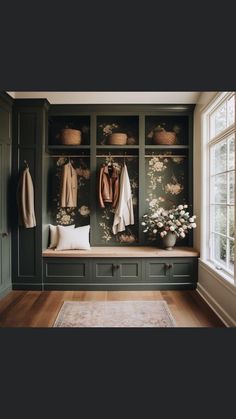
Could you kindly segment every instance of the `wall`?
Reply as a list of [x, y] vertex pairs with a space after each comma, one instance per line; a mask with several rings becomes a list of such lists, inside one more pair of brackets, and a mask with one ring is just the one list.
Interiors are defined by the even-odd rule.
[[[236, 326], [236, 287], [224, 280], [216, 273], [200, 258], [199, 263], [198, 285], [197, 290], [199, 293], [219, 316], [227, 326]], [[200, 96], [194, 112], [194, 212], [197, 216], [197, 228], [194, 235], [194, 247], [200, 251], [201, 246], [201, 228], [202, 224], [201, 219], [201, 208], [203, 192], [202, 189], [202, 183], [204, 180], [201, 175], [201, 155], [202, 151], [201, 142], [201, 112], [206, 105], [213, 99], [217, 92], [203, 92]], [[204, 236], [204, 231], [202, 233]]]

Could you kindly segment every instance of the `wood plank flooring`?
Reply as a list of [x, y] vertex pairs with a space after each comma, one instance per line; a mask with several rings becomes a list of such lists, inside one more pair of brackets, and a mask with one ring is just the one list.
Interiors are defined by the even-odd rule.
[[63, 301], [75, 301], [98, 300], [106, 301], [113, 300], [165, 300], [167, 303], [179, 327], [225, 327], [215, 314], [201, 298], [196, 291], [42, 291], [13, 291], [0, 301], [0, 327], [52, 327]]

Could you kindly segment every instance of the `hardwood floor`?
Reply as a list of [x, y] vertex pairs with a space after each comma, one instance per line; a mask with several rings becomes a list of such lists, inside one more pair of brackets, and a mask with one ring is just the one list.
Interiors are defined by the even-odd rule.
[[105, 301], [112, 300], [165, 300], [179, 327], [225, 327], [215, 314], [201, 298], [196, 291], [42, 291], [13, 291], [0, 301], [0, 327], [52, 327], [63, 301], [72, 301], [101, 300]]

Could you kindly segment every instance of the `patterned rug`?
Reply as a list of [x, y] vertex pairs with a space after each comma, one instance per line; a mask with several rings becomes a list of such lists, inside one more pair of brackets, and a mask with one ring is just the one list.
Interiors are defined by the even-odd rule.
[[176, 327], [175, 321], [170, 311], [166, 302], [161, 300], [162, 301], [84, 301], [80, 302], [74, 301], [68, 301], [64, 302], [58, 314], [53, 327]]

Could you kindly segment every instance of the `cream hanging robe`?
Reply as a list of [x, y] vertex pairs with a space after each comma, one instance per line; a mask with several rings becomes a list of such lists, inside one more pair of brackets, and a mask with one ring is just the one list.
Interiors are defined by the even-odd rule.
[[17, 195], [18, 206], [19, 212], [19, 224], [26, 228], [32, 228], [36, 226], [35, 212], [34, 207], [34, 189], [32, 180], [28, 166], [23, 172], [20, 179], [18, 186]]
[[115, 235], [119, 232], [124, 231], [126, 226], [129, 225], [134, 224], [134, 219], [133, 208], [131, 188], [127, 168], [124, 163], [121, 174], [120, 179], [120, 188], [119, 199], [117, 207], [114, 218], [112, 231]]
[[66, 164], [65, 164], [62, 169], [61, 181], [60, 190], [60, 205], [62, 208], [65, 207], [77, 207], [77, 173], [70, 162]]

